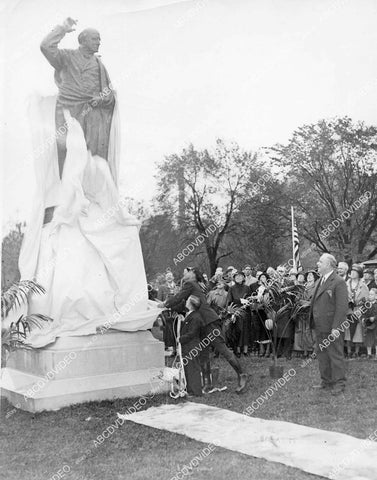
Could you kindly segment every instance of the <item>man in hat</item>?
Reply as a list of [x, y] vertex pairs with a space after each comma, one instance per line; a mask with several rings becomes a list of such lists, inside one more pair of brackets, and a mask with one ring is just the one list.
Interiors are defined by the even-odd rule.
[[316, 339], [318, 343], [318, 351], [317, 353], [321, 378], [321, 384], [315, 386], [315, 388], [328, 389], [332, 389], [332, 394], [337, 395], [343, 392], [345, 387], [344, 333], [338, 329], [346, 318], [348, 307], [348, 297], [347, 286], [345, 282], [335, 271], [337, 264], [333, 255], [325, 253], [320, 258], [317, 264], [318, 268], [318, 272], [321, 276], [316, 285], [311, 302], [310, 313], [310, 323], [314, 326], [316, 334]]
[[[87, 146], [93, 156], [98, 155], [106, 160], [108, 159], [110, 130], [115, 100], [108, 73], [97, 54], [101, 41], [99, 32], [91, 28], [82, 31], [78, 37], [79, 46], [76, 50], [68, 49], [59, 49], [58, 45], [67, 33], [72, 32], [77, 21], [69, 17], [60, 25], [55, 27], [43, 40], [40, 47], [43, 54], [55, 70], [55, 81], [59, 90], [56, 108], [55, 122], [57, 132], [65, 130], [61, 128], [67, 124], [64, 115], [64, 109], [69, 110], [70, 114], [79, 122], [83, 130]], [[60, 133], [57, 137], [59, 172], [62, 175], [66, 154], [66, 135]]]

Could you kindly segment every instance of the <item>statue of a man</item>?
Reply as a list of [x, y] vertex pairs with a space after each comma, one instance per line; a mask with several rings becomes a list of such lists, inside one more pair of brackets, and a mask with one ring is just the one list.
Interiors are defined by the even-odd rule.
[[[31, 127], [36, 186], [31, 221], [25, 234], [19, 260], [21, 279], [34, 279], [45, 287], [47, 294], [29, 300], [28, 314], [40, 313], [55, 320], [28, 338], [33, 347], [43, 347], [59, 337], [94, 335], [97, 328], [103, 327], [133, 332], [150, 329], [158, 314], [157, 308], [148, 304], [148, 293], [139, 234], [140, 222], [128, 212], [120, 198], [117, 183], [119, 176], [119, 151], [120, 132], [117, 112], [118, 105], [106, 71], [96, 54], [100, 44], [100, 33], [91, 29], [84, 30], [79, 36], [79, 49], [58, 49], [58, 44], [67, 32], [72, 32], [76, 21], [68, 17], [61, 26], [56, 27], [42, 42], [41, 50], [55, 70], [55, 77], [59, 89], [58, 96], [35, 96], [31, 98], [29, 111]], [[65, 128], [56, 130], [56, 126], [65, 124]], [[66, 131], [66, 139], [59, 133]], [[60, 143], [56, 149], [56, 138]]]
[[[80, 124], [83, 130], [88, 149], [93, 154], [108, 160], [109, 138], [115, 100], [108, 74], [97, 53], [100, 45], [100, 33], [94, 29], [87, 29], [81, 32], [78, 37], [79, 45], [78, 49], [59, 49], [58, 44], [68, 32], [74, 31], [73, 26], [78, 22], [69, 17], [65, 20], [61, 26], [56, 26], [44, 39], [41, 44], [41, 51], [55, 70], [55, 80], [59, 90], [55, 114], [57, 132], [64, 131], [61, 127], [65, 125], [63, 109], [68, 109], [70, 113]], [[59, 172], [62, 175], [66, 153], [66, 135], [58, 133], [57, 137]]]

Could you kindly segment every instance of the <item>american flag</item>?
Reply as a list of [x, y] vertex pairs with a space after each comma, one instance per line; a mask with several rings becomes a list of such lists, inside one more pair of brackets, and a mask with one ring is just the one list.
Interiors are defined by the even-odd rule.
[[294, 210], [292, 206], [291, 208], [292, 224], [292, 235], [293, 257], [293, 268], [297, 271], [298, 271], [302, 270], [302, 266], [300, 261], [299, 248], [299, 240], [298, 233], [295, 220], [294, 219]]

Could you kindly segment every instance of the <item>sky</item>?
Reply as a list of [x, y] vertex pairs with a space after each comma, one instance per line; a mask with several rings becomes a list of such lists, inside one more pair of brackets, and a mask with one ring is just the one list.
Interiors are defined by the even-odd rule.
[[295, 129], [304, 124], [315, 122], [320, 119], [346, 115], [369, 124], [377, 125], [377, 2], [373, 0], [194, 0], [190, 1], [138, 0], [14, 0], [2, 3], [6, 14], [1, 33], [4, 37], [2, 56], [1, 140], [2, 156], [2, 211], [3, 233], [14, 222], [28, 219], [33, 202], [34, 180], [33, 168], [23, 163], [31, 148], [27, 104], [31, 94], [51, 95], [57, 91], [53, 78], [53, 70], [39, 50], [40, 41], [55, 25], [60, 24], [68, 15], [78, 20], [77, 32], [67, 34], [59, 46], [63, 48], [77, 48], [77, 33], [85, 28], [94, 27], [101, 32], [102, 44], [99, 52], [118, 94], [121, 117], [122, 145], [120, 180], [121, 193], [150, 203], [156, 191], [156, 164], [169, 154], [178, 153], [192, 141], [197, 148], [212, 147], [217, 137], [237, 142], [245, 149], [257, 150], [274, 144], [287, 142]]

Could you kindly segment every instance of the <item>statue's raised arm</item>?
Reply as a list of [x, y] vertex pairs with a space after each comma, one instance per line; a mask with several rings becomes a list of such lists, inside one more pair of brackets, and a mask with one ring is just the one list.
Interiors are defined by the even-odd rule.
[[77, 21], [72, 19], [71, 17], [67, 17], [62, 24], [57, 26], [45, 37], [41, 43], [40, 48], [43, 54], [54, 68], [58, 70], [62, 69], [64, 65], [65, 51], [58, 49], [58, 45], [66, 33], [76, 30], [72, 27], [77, 24]]

